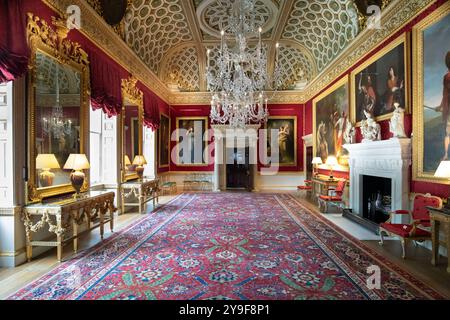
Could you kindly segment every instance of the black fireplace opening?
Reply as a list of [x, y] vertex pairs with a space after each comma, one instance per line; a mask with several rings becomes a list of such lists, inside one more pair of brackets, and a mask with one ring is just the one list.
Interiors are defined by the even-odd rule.
[[363, 204], [363, 210], [362, 214], [363, 218], [372, 222], [378, 225], [385, 222], [389, 219], [389, 214], [391, 210], [392, 196], [392, 180], [387, 178], [368, 176], [363, 176], [363, 192], [362, 196]]

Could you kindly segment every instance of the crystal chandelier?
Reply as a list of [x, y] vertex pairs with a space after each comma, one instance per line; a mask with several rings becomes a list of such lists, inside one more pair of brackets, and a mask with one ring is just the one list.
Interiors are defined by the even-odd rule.
[[53, 137], [59, 140], [65, 136], [71, 134], [72, 128], [72, 120], [64, 120], [63, 108], [60, 103], [59, 75], [59, 69], [56, 65], [56, 104], [53, 106], [52, 111], [51, 119], [47, 119], [45, 116], [42, 120], [42, 128], [45, 134], [51, 133]]
[[[276, 55], [274, 72], [272, 76], [268, 75], [267, 70], [268, 62], [267, 51], [262, 44], [262, 27], [257, 25], [254, 12], [256, 0], [236, 0], [233, 4], [233, 13], [230, 18], [227, 31], [221, 30], [221, 43], [219, 55], [215, 64], [217, 68], [216, 74], [211, 66], [211, 49], [207, 50], [207, 77], [208, 91], [212, 93], [211, 108], [211, 113], [210, 117], [213, 123], [220, 124], [228, 124], [233, 128], [242, 128], [251, 123], [266, 123], [269, 115], [268, 104], [270, 98], [265, 90], [277, 91], [281, 72], [278, 65], [279, 43], [276, 44]], [[226, 33], [234, 35], [235, 39], [235, 48], [230, 48], [226, 41]], [[248, 45], [255, 38], [259, 39], [256, 46], [253, 50]]]

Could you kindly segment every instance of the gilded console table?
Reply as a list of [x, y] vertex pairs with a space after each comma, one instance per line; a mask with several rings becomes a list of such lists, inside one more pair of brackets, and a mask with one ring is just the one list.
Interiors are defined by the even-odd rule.
[[[440, 245], [445, 246], [449, 252], [448, 253], [448, 261], [447, 272], [450, 273], [450, 210], [441, 210], [431, 207], [427, 207], [430, 213], [430, 218], [432, 226], [432, 265], [435, 266], [437, 265], [439, 256], [439, 249]], [[444, 228], [443, 229], [445, 236], [445, 241], [440, 241], [440, 230], [441, 224]]]
[[[155, 208], [156, 204], [159, 204], [159, 180], [147, 180], [145, 179], [141, 181], [131, 181], [121, 184], [122, 215], [125, 211], [125, 207], [139, 207], [139, 214], [142, 214], [146, 203], [151, 200], [153, 201], [153, 207]], [[138, 199], [137, 203], [132, 201], [133, 197]]]
[[[116, 210], [114, 203], [115, 196], [115, 192], [97, 191], [91, 191], [81, 194], [76, 200], [73, 196], [69, 198], [61, 198], [27, 206], [23, 210], [23, 218], [26, 235], [27, 258], [30, 262], [32, 258], [32, 250], [33, 246], [57, 247], [57, 254], [58, 262], [62, 260], [63, 245], [72, 240], [75, 254], [78, 250], [79, 226], [86, 225], [87, 229], [86, 231], [90, 231], [96, 228], [100, 228], [100, 234], [103, 241], [104, 233], [104, 225], [109, 223], [112, 233], [114, 226], [114, 214]], [[56, 236], [56, 241], [33, 241], [33, 235], [44, 228], [48, 228], [48, 231]], [[70, 229], [73, 231], [71, 236], [67, 234]], [[36, 223], [33, 218], [39, 219]]]

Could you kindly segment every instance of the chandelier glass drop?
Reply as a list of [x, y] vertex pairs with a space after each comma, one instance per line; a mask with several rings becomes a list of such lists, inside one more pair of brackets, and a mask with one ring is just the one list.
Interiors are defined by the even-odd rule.
[[62, 139], [66, 135], [71, 134], [72, 128], [72, 122], [70, 119], [65, 121], [64, 116], [63, 109], [60, 103], [59, 75], [59, 68], [60, 67], [56, 66], [56, 104], [53, 106], [50, 120], [45, 117], [43, 119], [43, 125], [42, 125], [44, 133], [47, 134], [51, 133], [54, 138], [58, 140]]
[[[214, 124], [228, 124], [233, 128], [242, 128], [249, 124], [266, 123], [269, 115], [267, 102], [271, 99], [266, 90], [276, 92], [278, 87], [280, 75], [280, 69], [278, 65], [279, 43], [276, 44], [276, 54], [274, 71], [272, 77], [267, 73], [268, 61], [268, 54], [262, 43], [262, 27], [257, 24], [254, 13], [256, 0], [236, 0], [233, 4], [233, 13], [229, 20], [230, 24], [227, 29], [221, 31], [221, 40], [220, 51], [216, 63], [216, 71], [211, 66], [211, 50], [207, 51], [207, 77], [208, 91], [212, 93], [210, 118]], [[234, 35], [235, 41], [234, 47], [230, 48], [226, 41], [226, 34]], [[248, 44], [257, 41], [256, 47], [252, 50]]]

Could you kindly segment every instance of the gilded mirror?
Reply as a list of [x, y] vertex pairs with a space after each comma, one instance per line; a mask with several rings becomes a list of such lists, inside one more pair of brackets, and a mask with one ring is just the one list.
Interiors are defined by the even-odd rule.
[[122, 81], [122, 89], [123, 105], [120, 117], [121, 147], [121, 162], [122, 182], [137, 180], [138, 178], [135, 161], [136, 157], [143, 154], [142, 144], [143, 138], [143, 93], [136, 88], [137, 79], [132, 78]]
[[[88, 121], [89, 65], [87, 55], [77, 44], [65, 39], [68, 32], [63, 23], [53, 19], [56, 31], [49, 27], [46, 22], [29, 13], [28, 18], [28, 38], [31, 51], [31, 58], [29, 78], [29, 101], [28, 124], [29, 128], [28, 157], [28, 176], [27, 189], [29, 202], [36, 202], [41, 201], [45, 198], [67, 193], [75, 192], [70, 181], [71, 170], [64, 170], [64, 166], [70, 154], [86, 154], [87, 138], [86, 130]], [[82, 190], [86, 190], [89, 185], [85, 185]]]

